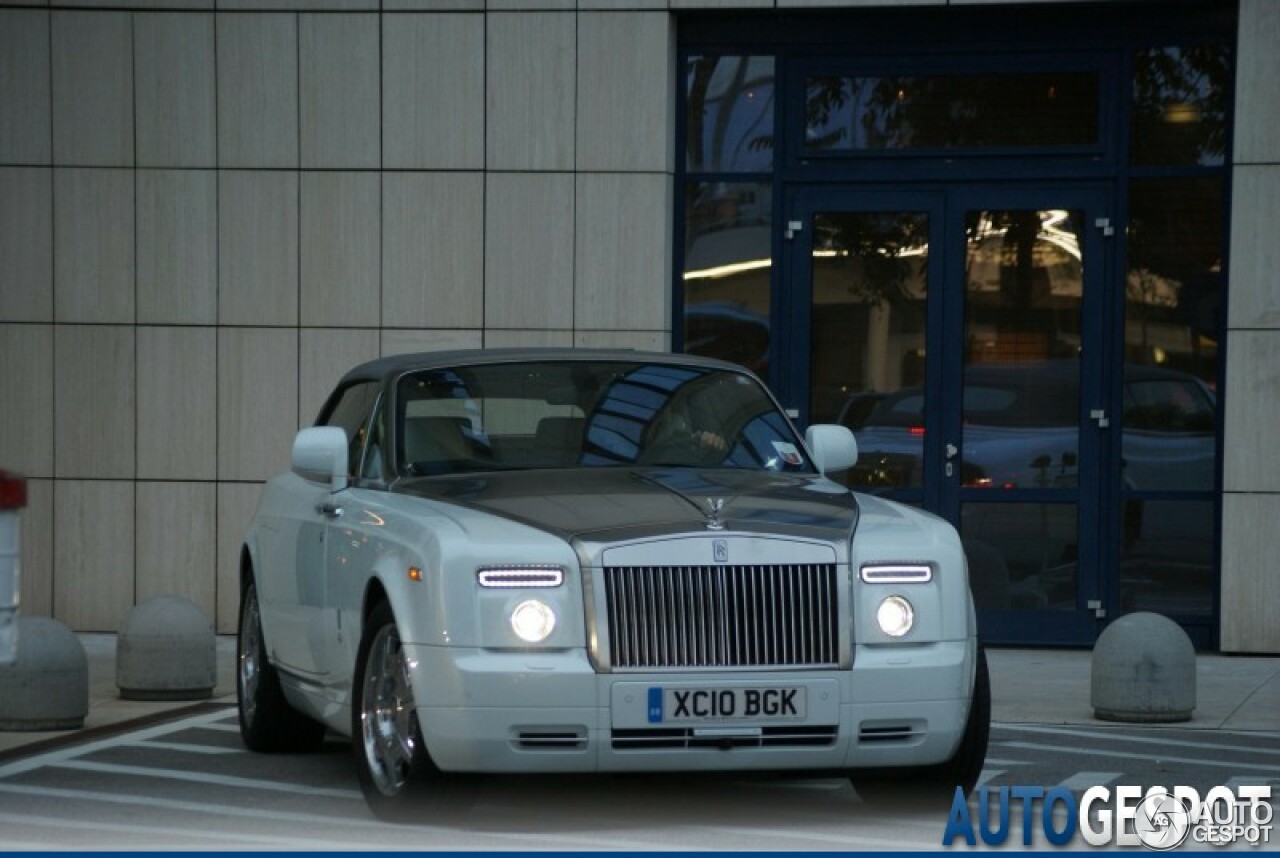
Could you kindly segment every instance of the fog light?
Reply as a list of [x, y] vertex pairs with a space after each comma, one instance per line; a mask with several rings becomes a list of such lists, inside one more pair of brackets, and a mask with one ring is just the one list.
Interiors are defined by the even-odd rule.
[[913, 626], [914, 618], [914, 612], [910, 603], [903, 597], [895, 595], [884, 599], [878, 608], [876, 616], [878, 624], [882, 632], [892, 637], [900, 637], [908, 633]]
[[555, 626], [555, 613], [549, 606], [538, 600], [529, 600], [519, 604], [513, 611], [511, 617], [511, 625], [517, 636], [529, 643], [539, 643], [549, 637]]

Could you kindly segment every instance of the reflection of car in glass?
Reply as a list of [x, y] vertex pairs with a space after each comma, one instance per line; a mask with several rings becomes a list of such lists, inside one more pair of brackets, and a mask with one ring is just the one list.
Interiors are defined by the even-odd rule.
[[[1131, 493], [1149, 491], [1208, 491], [1214, 486], [1216, 403], [1212, 390], [1192, 375], [1162, 368], [1132, 365], [1125, 368], [1122, 418], [1111, 425], [1122, 433], [1122, 514], [1121, 597], [1125, 609], [1159, 606], [1185, 616], [1210, 610], [1213, 531], [1211, 504], [1148, 500]], [[960, 469], [963, 487], [993, 490], [1075, 487], [1078, 481], [1079, 366], [1071, 360], [1017, 365], [972, 365], [966, 369]], [[1073, 506], [974, 503], [965, 505], [963, 527], [975, 600], [980, 608], [1075, 609], [1078, 538]], [[849, 415], [870, 396], [880, 397], [856, 429], [860, 460], [845, 480], [856, 488], [921, 486], [925, 430], [923, 388], [908, 388], [889, 394], [863, 394], [848, 401]]]
[[[975, 488], [1035, 488], [1075, 486], [1077, 479], [1079, 404], [1077, 363], [1070, 361], [1012, 365], [971, 365], [965, 372], [961, 461], [963, 486]], [[1167, 369], [1132, 365], [1126, 368], [1123, 416], [1123, 477], [1127, 488], [1142, 489], [1212, 489], [1215, 457], [1215, 400], [1211, 391], [1195, 377]], [[859, 425], [842, 415], [842, 422], [854, 429], [859, 445], [859, 463], [847, 480], [854, 486], [907, 486], [920, 484], [925, 429], [923, 388], [909, 388], [881, 397]], [[869, 394], [860, 394], [849, 399], [845, 411], [850, 414]]]
[[862, 392], [850, 396], [841, 406], [836, 422], [844, 425], [856, 433], [863, 428], [879, 403], [883, 401], [888, 394], [877, 392]]
[[[917, 510], [847, 491], [823, 475], [847, 469], [857, 456], [851, 434], [839, 426], [811, 426], [802, 440], [758, 378], [729, 363], [687, 357], [631, 352], [534, 350], [457, 352], [391, 357], [356, 367], [341, 380], [316, 422], [294, 440], [292, 471], [268, 482], [242, 549], [238, 689], [242, 737], [259, 752], [315, 747], [327, 729], [352, 737], [356, 767], [369, 805], [381, 816], [401, 817], [421, 800], [457, 795], [457, 773], [825, 770], [867, 785], [885, 771], [915, 776], [950, 795], [956, 783], [972, 789], [983, 764], [989, 718], [989, 690], [958, 536], [951, 526]], [[677, 409], [679, 431], [658, 430]], [[700, 429], [714, 430], [721, 443], [706, 444]]]

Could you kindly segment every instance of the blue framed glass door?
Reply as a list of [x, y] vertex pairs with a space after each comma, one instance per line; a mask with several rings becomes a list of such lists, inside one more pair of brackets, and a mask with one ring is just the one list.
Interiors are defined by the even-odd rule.
[[1106, 366], [1107, 193], [1101, 188], [1039, 185], [1028, 188], [954, 184], [910, 193], [858, 189], [798, 188], [788, 198], [790, 288], [784, 290], [784, 328], [792, 333], [784, 385], [804, 422], [843, 422], [859, 441], [859, 464], [845, 476], [850, 487], [923, 507], [956, 523], [965, 542], [982, 633], [989, 642], [1091, 643], [1105, 614], [1100, 574], [1106, 503], [1110, 502]]

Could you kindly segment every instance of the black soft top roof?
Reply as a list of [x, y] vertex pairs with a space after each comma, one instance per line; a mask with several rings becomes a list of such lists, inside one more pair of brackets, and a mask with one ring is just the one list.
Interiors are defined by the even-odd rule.
[[425, 352], [388, 356], [361, 364], [346, 372], [339, 383], [340, 388], [357, 381], [381, 381], [411, 371], [481, 364], [566, 361], [646, 362], [745, 371], [742, 367], [728, 362], [704, 357], [663, 352], [617, 349], [537, 348], [492, 348]]

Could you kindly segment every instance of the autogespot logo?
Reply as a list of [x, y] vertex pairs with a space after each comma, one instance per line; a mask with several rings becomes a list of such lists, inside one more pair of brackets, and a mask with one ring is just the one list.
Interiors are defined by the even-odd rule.
[[1183, 800], [1165, 791], [1153, 791], [1147, 794], [1137, 808], [1134, 819], [1134, 832], [1143, 845], [1156, 850], [1167, 850], [1179, 846], [1186, 840], [1191, 828], [1191, 810]]
[[976, 807], [972, 809], [962, 790], [956, 790], [941, 843], [948, 847], [959, 838], [972, 847], [980, 838], [985, 845], [1002, 846], [1012, 834], [1014, 810], [1020, 810], [1021, 843], [1031, 847], [1038, 831], [1051, 846], [1067, 846], [1079, 836], [1088, 846], [1141, 846], [1164, 852], [1191, 842], [1195, 847], [1226, 846], [1240, 842], [1256, 847], [1270, 842], [1273, 814], [1270, 786], [1214, 787], [1202, 799], [1194, 788], [1176, 785], [1172, 790], [1157, 786], [1144, 791], [1139, 786], [1095, 787], [1086, 790], [1079, 800], [1065, 787], [1007, 786], [983, 787], [976, 792]]

